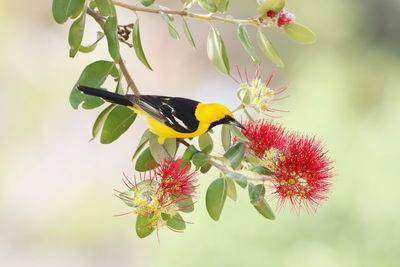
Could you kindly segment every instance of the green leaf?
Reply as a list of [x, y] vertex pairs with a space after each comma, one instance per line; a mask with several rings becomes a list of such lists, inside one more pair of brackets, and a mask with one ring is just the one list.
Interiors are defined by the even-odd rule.
[[102, 15], [107, 16], [116, 16], [116, 12], [114, 4], [112, 0], [95, 0], [96, 3], [99, 10]]
[[154, 159], [152, 155], [149, 147], [148, 147], [140, 154], [136, 162], [135, 166], [135, 170], [140, 171], [146, 171], [151, 170], [157, 167], [157, 164]]
[[118, 71], [116, 67], [114, 62], [104, 61], [100, 60], [90, 64], [84, 69], [75, 85], [72, 90], [70, 96], [70, 103], [73, 108], [77, 109], [79, 105], [83, 102], [82, 107], [85, 109], [92, 109], [97, 107], [103, 104], [105, 102], [100, 98], [95, 96], [91, 96], [84, 94], [77, 89], [77, 85], [83, 85], [97, 88], [101, 86], [110, 74], [115, 77], [114, 74], [118, 74]]
[[254, 62], [258, 64], [259, 63], [259, 59], [256, 54], [250, 42], [247, 31], [244, 25], [240, 24], [239, 23], [238, 30], [238, 35], [241, 42], [243, 46], [248, 53], [251, 57]]
[[156, 1], [154, 0], [141, 0], [142, 5], [146, 6], [146, 7], [151, 5]]
[[149, 139], [150, 133], [151, 135], [150, 129], [146, 129], [146, 130], [143, 134], [140, 140], [136, 150], [132, 158], [132, 162], [134, 160], [139, 153], [143, 148], [148, 141]]
[[234, 125], [230, 124], [229, 126], [232, 133], [237, 137], [239, 141], [245, 142], [249, 141], [248, 140], [242, 132]]
[[230, 148], [231, 144], [231, 132], [229, 126], [230, 125], [225, 124], [222, 126], [221, 133], [221, 137], [222, 145], [225, 151], [226, 151]]
[[182, 24], [184, 32], [188, 41], [194, 49], [195, 47], [196, 49], [196, 46], [190, 31], [188, 26], [183, 16], [182, 18]]
[[133, 202], [132, 199], [134, 198], [135, 192], [136, 191], [130, 190], [126, 192], [124, 192], [119, 194], [120, 199], [128, 206], [131, 207], [133, 206]]
[[211, 152], [213, 149], [213, 141], [211, 136], [209, 133], [205, 133], [201, 135], [200, 135], [198, 139], [199, 145], [200, 148], [202, 152], [206, 153], [206, 154]]
[[235, 169], [236, 169], [241, 166], [241, 163], [244, 157], [245, 150], [245, 146], [244, 144], [239, 142], [240, 143], [237, 143], [233, 146], [227, 151], [225, 152], [224, 157], [228, 159], [230, 162], [232, 168]]
[[268, 219], [273, 220], [275, 219], [275, 216], [271, 208], [267, 202], [264, 197], [265, 195], [265, 186], [262, 184], [254, 185], [250, 183], [249, 186], [249, 195], [251, 204], [255, 207], [258, 212]]
[[180, 39], [179, 33], [176, 30], [172, 25], [169, 18], [165, 13], [161, 11], [160, 13], [162, 18], [166, 23], [167, 24], [170, 35], [175, 39], [178, 40]]
[[262, 175], [271, 175], [274, 173], [271, 170], [263, 166], [256, 166], [252, 168], [251, 167], [251, 171], [255, 172]]
[[230, 0], [214, 0], [215, 4], [217, 8], [217, 11], [222, 12], [220, 13], [225, 13], [227, 10], [229, 6]]
[[135, 120], [137, 115], [133, 110], [124, 106], [117, 106], [110, 112], [105, 121], [102, 131], [100, 140], [102, 144], [108, 144], [114, 141], [120, 137], [130, 126]]
[[247, 185], [247, 180], [245, 176], [239, 173], [235, 172], [231, 172], [227, 174], [226, 173], [226, 177], [228, 177], [234, 180], [237, 184], [243, 188], [245, 188]]
[[76, 54], [77, 53], [81, 43], [83, 37], [85, 26], [86, 8], [82, 13], [80, 17], [72, 23], [71, 27], [70, 27], [68, 40], [70, 47], [69, 56], [73, 58]]
[[226, 51], [224, 43], [219, 33], [214, 26], [211, 26], [207, 41], [207, 54], [211, 62], [216, 66], [218, 70], [225, 74], [229, 74], [230, 72], [229, 62]]
[[197, 153], [193, 155], [192, 160], [193, 164], [198, 167], [201, 167], [207, 163], [208, 163], [208, 158], [205, 153], [201, 152], [197, 152]]
[[278, 14], [285, 6], [285, 0], [268, 0], [258, 6], [257, 11], [260, 15], [261, 16], [267, 15], [266, 14], [267, 12], [271, 10], [275, 12], [275, 14]]
[[247, 105], [249, 105], [251, 101], [251, 94], [252, 94], [250, 90], [248, 89], [246, 89], [245, 92], [245, 94], [244, 94], [242, 102]]
[[212, 13], [218, 12], [217, 11], [217, 7], [214, 1], [212, 0], [198, 0], [199, 5], [204, 9]]
[[138, 237], [142, 238], [146, 237], [152, 233], [152, 232], [156, 229], [152, 227], [151, 222], [152, 224], [151, 218], [152, 220], [153, 215], [145, 214], [147, 215], [139, 215], [137, 216], [136, 225], [136, 232], [138, 236]]
[[183, 5], [184, 10], [185, 9], [188, 9], [192, 7], [196, 0], [180, 0]]
[[189, 213], [194, 211], [194, 206], [193, 199], [191, 198], [189, 198], [183, 195], [181, 195], [177, 198], [173, 198], [176, 199], [183, 199], [181, 200], [176, 202], [176, 204], [180, 209], [180, 211], [185, 213]]
[[110, 113], [116, 106], [116, 104], [111, 104], [100, 113], [95, 122], [92, 129], [92, 137], [90, 140], [90, 141], [94, 140], [97, 135], [100, 131], [103, 126], [105, 121]]
[[234, 181], [230, 178], [225, 178], [227, 183], [227, 196], [232, 199], [232, 200], [237, 201], [237, 194], [236, 187]]
[[88, 46], [84, 46], [80, 45], [78, 49], [78, 51], [84, 53], [88, 53], [94, 51], [94, 50], [97, 46], [98, 42], [104, 37], [104, 33], [100, 32], [97, 32], [97, 37], [96, 41], [92, 44]]
[[264, 53], [275, 63], [279, 66], [282, 67], [284, 66], [283, 62], [277, 51], [265, 34], [259, 29], [257, 33], [257, 37], [259, 46]]
[[120, 55], [119, 52], [119, 43], [117, 31], [117, 18], [114, 16], [112, 16], [106, 19], [104, 26], [104, 32], [106, 36], [108, 44], [108, 48], [109, 52], [115, 63], [118, 63]]
[[60, 24], [66, 22], [69, 17], [75, 18], [76, 17], [80, 14], [84, 6], [85, 0], [53, 0], [52, 9], [53, 16], [56, 22]]
[[167, 222], [167, 225], [171, 228], [177, 230], [184, 230], [186, 227], [186, 225], [182, 217], [179, 213], [176, 213], [174, 217], [169, 216], [169, 218]]
[[153, 133], [150, 133], [149, 140], [150, 149], [153, 156], [155, 160], [159, 163], [168, 158], [174, 157], [177, 148], [176, 145], [176, 139], [174, 138], [170, 138], [166, 139], [163, 145], [159, 144], [158, 140], [158, 136]]
[[206, 173], [211, 169], [212, 165], [209, 163], [207, 163], [200, 168], [200, 172], [204, 174]]
[[227, 182], [225, 178], [218, 178], [212, 182], [209, 186], [206, 193], [206, 207], [210, 217], [216, 221], [218, 221], [220, 217], [226, 199], [227, 193]]
[[198, 151], [195, 147], [196, 146], [190, 145], [185, 151], [182, 157], [183, 160], [185, 165], [190, 162], [190, 161], [195, 153], [199, 152]]
[[296, 42], [306, 44], [315, 42], [316, 38], [316, 36], [310, 29], [303, 25], [293, 22], [291, 23], [290, 23], [284, 27], [284, 30], [288, 36]]
[[153, 70], [152, 69], [149, 64], [143, 50], [141, 42], [139, 26], [139, 19], [137, 19], [133, 27], [132, 34], [133, 46], [136, 54], [139, 59], [145, 66], [151, 70]]

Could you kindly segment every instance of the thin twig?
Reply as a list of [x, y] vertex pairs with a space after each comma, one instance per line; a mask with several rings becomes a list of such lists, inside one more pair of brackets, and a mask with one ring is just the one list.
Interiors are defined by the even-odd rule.
[[[128, 87], [131, 88], [135, 95], [140, 95], [140, 93], [134, 82], [127, 69], [121, 56], [120, 55], [118, 64], [120, 67], [121, 71], [123, 74], [128, 84]], [[96, 21], [101, 27], [103, 30], [104, 28], [104, 22], [105, 18], [100, 14], [96, 12], [92, 9], [88, 8], [86, 13], [93, 17]]]
[[270, 22], [266, 22], [259, 18], [245, 19], [237, 19], [225, 17], [215, 16], [210, 14], [208, 15], [192, 13], [185, 10], [172, 10], [160, 9], [150, 8], [132, 5], [117, 1], [113, 1], [115, 5], [134, 11], [138, 11], [143, 12], [160, 14], [161, 13], [178, 15], [187, 17], [191, 18], [200, 19], [208, 21], [219, 21], [234, 24], [250, 24], [260, 26], [270, 26]]

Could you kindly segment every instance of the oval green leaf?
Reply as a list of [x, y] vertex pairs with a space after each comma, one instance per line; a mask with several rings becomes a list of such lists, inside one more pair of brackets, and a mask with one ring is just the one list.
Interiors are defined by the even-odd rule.
[[68, 18], [70, 17], [74, 18], [78, 16], [81, 12], [84, 6], [85, 0], [53, 0], [52, 9], [53, 18], [54, 18], [57, 23], [61, 24], [67, 21]]
[[221, 213], [223, 209], [227, 194], [227, 182], [225, 178], [218, 178], [212, 182], [209, 186], [206, 193], [206, 207], [209, 214], [211, 218], [217, 221], [219, 220]]
[[284, 27], [284, 30], [289, 37], [293, 40], [298, 43], [306, 44], [315, 42], [316, 38], [316, 36], [310, 29], [303, 25], [293, 22], [288, 24], [288, 25]]
[[260, 15], [261, 16], [265, 16], [267, 12], [271, 10], [275, 12], [275, 14], [278, 14], [285, 6], [285, 0], [267, 0], [260, 5], [258, 6], [257, 11]]
[[272, 44], [265, 34], [260, 30], [258, 30], [257, 37], [259, 46], [261, 49], [270, 59], [271, 60], [279, 66], [282, 67], [284, 66], [283, 62], [277, 51]]
[[232, 200], [237, 201], [237, 192], [236, 188], [235, 183], [231, 178], [226, 177], [227, 185], [227, 196], [232, 199]]
[[143, 50], [141, 42], [139, 24], [139, 19], [137, 19], [133, 27], [132, 33], [132, 37], [133, 45], [135, 52], [138, 58], [145, 66], [151, 70], [153, 70], [152, 69], [149, 64]]
[[135, 192], [136, 191], [131, 190], [130, 191], [124, 192], [119, 194], [119, 198], [128, 206], [131, 207], [133, 206], [133, 202], [132, 199], [134, 198]]
[[195, 153], [199, 152], [198, 151], [195, 147], [196, 146], [190, 145], [185, 151], [182, 157], [183, 160], [185, 165], [190, 162], [190, 161]]
[[244, 157], [245, 149], [245, 145], [242, 143], [236, 143], [235, 145], [231, 147], [228, 151], [225, 152], [224, 157], [228, 159], [230, 162], [232, 168], [235, 169], [236, 169], [241, 166], [241, 163]]
[[167, 225], [171, 228], [177, 230], [184, 230], [186, 227], [186, 225], [182, 217], [179, 213], [176, 213], [175, 216], [172, 217], [170, 216], [167, 222]]
[[110, 112], [105, 121], [102, 131], [100, 140], [102, 144], [108, 144], [114, 141], [120, 137], [131, 125], [135, 121], [137, 114], [132, 110], [124, 106], [117, 106]]
[[239, 23], [238, 30], [238, 36], [243, 46], [250, 56], [254, 62], [258, 64], [259, 63], [259, 59], [256, 54], [250, 42], [247, 31], [244, 25], [240, 24]]
[[217, 7], [214, 1], [212, 0], [198, 0], [199, 5], [204, 9], [212, 13], [218, 12], [217, 11]]
[[253, 205], [260, 214], [262, 215], [266, 218], [271, 220], [275, 220], [275, 215], [272, 209], [268, 203], [263, 197], [257, 204]]
[[208, 57], [212, 63], [216, 66], [218, 70], [225, 74], [229, 74], [230, 72], [229, 61], [227, 55], [225, 46], [223, 41], [219, 33], [214, 26], [211, 26], [207, 41], [207, 53]]
[[92, 137], [90, 140], [90, 141], [94, 140], [97, 135], [100, 131], [103, 126], [105, 121], [110, 113], [116, 106], [116, 104], [111, 104], [100, 113], [95, 122], [92, 129]]
[[95, 2], [101, 14], [105, 16], [116, 16], [116, 12], [114, 4], [112, 0], [95, 0]]
[[72, 59], [76, 54], [81, 44], [83, 37], [85, 26], [86, 8], [82, 13], [80, 17], [73, 22], [70, 28], [69, 33], [68, 40], [70, 47], [69, 55]]
[[174, 138], [170, 138], [166, 139], [163, 145], [159, 144], [158, 140], [158, 136], [153, 133], [150, 133], [149, 140], [150, 149], [153, 156], [155, 160], [159, 163], [166, 159], [167, 158], [172, 158], [175, 156], [176, 148], [177, 150], [176, 143], [176, 139]]
[[197, 152], [197, 153], [193, 155], [192, 160], [193, 164], [198, 167], [201, 167], [207, 163], [208, 163], [208, 158], [205, 153], [201, 152]]
[[229, 126], [232, 133], [237, 137], [239, 141], [245, 142], [249, 141], [248, 140], [244, 134], [237, 128], [237, 126], [230, 124]]
[[230, 0], [214, 0], [216, 7], [217, 7], [217, 11], [222, 12], [220, 13], [225, 13], [227, 10], [229, 6], [230, 2]]
[[117, 18], [114, 16], [112, 16], [106, 19], [104, 26], [104, 32], [106, 36], [108, 44], [108, 48], [109, 52], [115, 63], [118, 63], [120, 55], [119, 52], [119, 43], [117, 31]]
[[150, 134], [150, 129], [146, 129], [146, 130], [143, 134], [139, 142], [136, 150], [133, 156], [132, 157], [132, 162], [144, 147], [147, 142], [148, 142]]
[[252, 168], [251, 167], [251, 171], [255, 172], [262, 175], [271, 175], [274, 173], [271, 170], [263, 166], [256, 166]]
[[149, 147], [148, 147], [140, 154], [136, 162], [135, 166], [135, 170], [143, 172], [144, 171], [152, 170], [153, 169], [157, 167], [157, 164], [154, 159], [152, 155]]
[[182, 16], [182, 24], [185, 35], [188, 41], [193, 48], [196, 48], [196, 46], [190, 31], [188, 26], [184, 18]]
[[206, 153], [210, 153], [213, 149], [213, 141], [211, 136], [209, 133], [205, 133], [201, 135], [200, 135], [198, 139], [199, 145], [200, 148], [202, 152]]
[[139, 215], [137, 216], [136, 225], [136, 232], [138, 236], [138, 237], [143, 238], [148, 236], [156, 229], [152, 227], [151, 222], [152, 224], [151, 219], [153, 215], [149, 215], [148, 214], [144, 215]]
[[146, 6], [146, 7], [151, 5], [156, 1], [154, 0], [141, 0], [142, 5]]
[[176, 30], [172, 25], [169, 18], [165, 13], [161, 11], [160, 13], [163, 20], [164, 20], [168, 27], [168, 30], [170, 34], [174, 39], [179, 40], [180, 38], [179, 34]]
[[222, 145], [225, 151], [226, 151], [230, 148], [231, 144], [231, 132], [229, 126], [230, 125], [225, 124], [222, 126], [221, 133], [221, 137]]
[[212, 165], [209, 163], [207, 163], [200, 168], [200, 172], [204, 174], [206, 173], [211, 169]]
[[[180, 195], [177, 199], [180, 200], [175, 203], [180, 209], [180, 211], [185, 213], [189, 213], [194, 211], [194, 203], [192, 198], [189, 198], [183, 195]], [[183, 199], [181, 200], [178, 199]]]
[[83, 85], [97, 88], [101, 86], [110, 74], [114, 77], [113, 73], [118, 73], [117, 69], [114, 62], [104, 61], [100, 60], [90, 64], [84, 69], [75, 85], [72, 90], [69, 98], [71, 106], [76, 110], [83, 101], [82, 107], [85, 109], [92, 109], [97, 107], [103, 104], [104, 102], [101, 98], [84, 94], [77, 89], [77, 85]]

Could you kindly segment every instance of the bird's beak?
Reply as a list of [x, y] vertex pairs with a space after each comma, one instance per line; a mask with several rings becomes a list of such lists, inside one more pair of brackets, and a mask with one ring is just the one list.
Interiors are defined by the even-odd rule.
[[247, 131], [245, 127], [239, 122], [237, 120], [233, 120], [235, 121], [232, 121], [232, 125], [233, 124], [246, 131]]

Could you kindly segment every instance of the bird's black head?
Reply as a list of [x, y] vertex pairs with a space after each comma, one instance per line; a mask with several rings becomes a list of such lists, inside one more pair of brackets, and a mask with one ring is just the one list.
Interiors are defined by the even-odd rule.
[[220, 124], [233, 124], [245, 130], [247, 129], [239, 122], [236, 119], [229, 115], [226, 115], [225, 117], [217, 121], [212, 122], [209, 127], [208, 130], [209, 130], [215, 126], [219, 125]]

